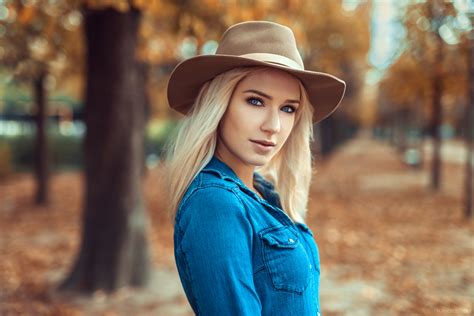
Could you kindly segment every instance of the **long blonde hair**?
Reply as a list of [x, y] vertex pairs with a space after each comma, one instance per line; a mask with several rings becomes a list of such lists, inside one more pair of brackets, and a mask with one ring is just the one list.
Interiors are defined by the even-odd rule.
[[[170, 215], [174, 217], [180, 202], [193, 179], [207, 164], [214, 154], [217, 143], [217, 130], [219, 123], [224, 115], [233, 93], [238, 83], [250, 74], [268, 71], [269, 67], [248, 67], [246, 68], [236, 68], [219, 75], [202, 86], [190, 113], [180, 122], [177, 133], [167, 145], [167, 169], [166, 173]], [[313, 109], [309, 101], [303, 85], [299, 82], [301, 95], [300, 106], [297, 112], [293, 128], [286, 142], [279, 152], [274, 156], [268, 164], [255, 169], [275, 186], [275, 190], [278, 192], [283, 209], [294, 222], [304, 222], [307, 206], [309, 190], [312, 173], [312, 163], [310, 147], [310, 143], [313, 139], [313, 128], [312, 121]]]

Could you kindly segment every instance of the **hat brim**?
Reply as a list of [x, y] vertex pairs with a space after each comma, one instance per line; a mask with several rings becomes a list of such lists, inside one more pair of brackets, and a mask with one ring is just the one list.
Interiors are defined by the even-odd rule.
[[219, 55], [204, 55], [193, 57], [183, 61], [177, 65], [171, 75], [168, 83], [167, 94], [168, 100], [170, 107], [183, 114], [187, 114], [188, 111], [192, 106], [203, 84], [218, 75], [226, 71], [239, 67], [264, 66], [282, 70], [291, 74], [298, 78], [302, 83], [306, 90], [310, 101], [314, 108], [313, 123], [319, 122], [333, 113], [339, 105], [345, 93], [346, 85], [344, 81], [332, 75], [326, 73], [295, 69], [279, 64], [257, 60], [249, 58], [230, 55]]

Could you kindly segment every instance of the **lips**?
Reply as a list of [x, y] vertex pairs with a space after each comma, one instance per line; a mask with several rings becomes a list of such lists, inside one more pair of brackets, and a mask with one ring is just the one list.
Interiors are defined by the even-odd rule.
[[270, 141], [262, 140], [250, 140], [250, 141], [264, 146], [273, 147], [275, 146], [275, 143]]

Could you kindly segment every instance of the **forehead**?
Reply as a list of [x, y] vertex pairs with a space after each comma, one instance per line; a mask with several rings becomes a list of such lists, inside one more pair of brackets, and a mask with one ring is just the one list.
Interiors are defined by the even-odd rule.
[[268, 70], [251, 73], [242, 80], [236, 88], [239, 91], [244, 91], [249, 89], [258, 90], [277, 98], [279, 97], [287, 99], [299, 99], [300, 93], [300, 88], [298, 79], [283, 71], [272, 69], [268, 69]]

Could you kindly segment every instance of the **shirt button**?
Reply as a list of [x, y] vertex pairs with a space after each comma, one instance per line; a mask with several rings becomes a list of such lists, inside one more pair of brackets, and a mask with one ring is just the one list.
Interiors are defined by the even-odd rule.
[[317, 316], [320, 316], [320, 312], [317, 312]]
[[309, 268], [312, 269], [312, 265], [310, 263]]
[[291, 243], [294, 243], [294, 240], [291, 238], [290, 238], [287, 240]]

